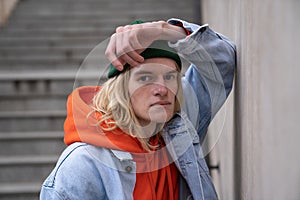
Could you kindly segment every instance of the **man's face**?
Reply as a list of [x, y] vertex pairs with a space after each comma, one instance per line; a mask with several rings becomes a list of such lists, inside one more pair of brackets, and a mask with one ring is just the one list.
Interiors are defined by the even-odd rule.
[[139, 121], [141, 125], [146, 125], [151, 122], [160, 123], [164, 123], [170, 120], [174, 114], [175, 98], [178, 89], [177, 76], [179, 76], [176, 66], [176, 62], [170, 59], [166, 58], [152, 58], [150, 59], [146, 59], [144, 63], [137, 67], [133, 67], [130, 71], [129, 88], [130, 100], [135, 114]]

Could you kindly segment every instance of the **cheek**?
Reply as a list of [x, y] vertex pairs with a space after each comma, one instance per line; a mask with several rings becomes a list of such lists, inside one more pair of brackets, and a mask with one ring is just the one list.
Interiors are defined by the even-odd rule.
[[131, 93], [130, 94], [130, 101], [132, 106], [135, 112], [136, 111], [145, 109], [146, 101], [148, 99], [149, 99], [146, 95], [145, 97], [145, 92], [143, 92], [138, 89], [137, 90]]
[[136, 83], [136, 82], [131, 80], [130, 82], [129, 80], [128, 89], [129, 93], [131, 99], [131, 97], [137, 98], [135, 97], [141, 96], [144, 90], [143, 88], [144, 86], [140, 84]]
[[169, 93], [176, 95], [178, 90], [178, 86], [177, 81], [173, 81], [168, 83], [167, 82], [166, 86], [168, 89]]
[[131, 99], [137, 102], [140, 101], [145, 101], [145, 99], [149, 97], [150, 91], [151, 91], [149, 86], [140, 85], [136, 84], [132, 84], [130, 85], [129, 86], [129, 91], [130, 99]]
[[138, 101], [139, 99], [135, 96], [137, 95], [131, 94], [130, 97], [130, 101], [134, 109], [136, 105], [140, 103]]

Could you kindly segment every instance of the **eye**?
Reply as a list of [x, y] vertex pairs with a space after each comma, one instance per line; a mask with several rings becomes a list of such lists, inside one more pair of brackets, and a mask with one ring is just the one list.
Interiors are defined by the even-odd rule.
[[142, 75], [144, 76], [140, 76], [138, 79], [138, 81], [143, 82], [149, 82], [154, 79], [153, 78], [153, 77], [149, 75]]
[[176, 74], [168, 74], [166, 75], [165, 76], [165, 80], [174, 80], [178, 77], [177, 76]]

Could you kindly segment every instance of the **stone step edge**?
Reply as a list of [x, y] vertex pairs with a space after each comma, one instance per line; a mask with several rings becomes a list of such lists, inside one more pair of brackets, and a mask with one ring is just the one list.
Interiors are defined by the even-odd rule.
[[17, 140], [29, 140], [48, 139], [62, 139], [64, 134], [63, 131], [34, 131], [30, 132], [10, 132], [8, 133], [0, 132], [0, 141], [6, 140], [4, 141]]
[[57, 99], [61, 98], [66, 99], [69, 94], [70, 93], [54, 93], [46, 92], [42, 93], [43, 92], [39, 93], [20, 93], [12, 94], [13, 93], [2, 94], [1, 92], [0, 97], [0, 103], [1, 101], [2, 100], [11, 99], [20, 100], [18, 99], [25, 100], [35, 98], [59, 98]]
[[0, 195], [6, 195], [23, 194], [38, 194], [40, 191], [42, 184], [43, 183], [31, 183], [26, 182], [22, 183], [0, 183]]
[[[67, 46], [61, 46], [51, 47], [50, 51], [60, 51], [69, 50], [76, 51], [85, 50], [85, 51], [89, 50], [90, 51], [93, 47], [94, 49], [94, 45], [83, 45], [85, 44], [78, 46], [74, 46], [70, 47], [69, 45]], [[28, 46], [30, 47], [26, 46], [21, 47], [19, 46], [14, 46], [4, 47], [0, 46], [0, 51], [7, 51], [5, 50], [12, 51], [16, 50], [19, 51], [26, 51], [24, 50], [30, 51], [31, 49], [36, 50], [48, 51], [49, 49], [48, 47], [40, 46], [42, 47]]]
[[0, 165], [1, 167], [5, 166], [32, 165], [38, 165], [51, 164], [55, 164], [57, 161], [59, 157], [59, 155], [25, 155], [27, 156], [21, 155], [23, 156], [0, 156]]
[[52, 117], [65, 117], [66, 115], [66, 111], [64, 110], [40, 110], [32, 111], [34, 110], [30, 110], [28, 111], [1, 111], [0, 114], [0, 121], [1, 119], [14, 118], [29, 118]]
[[48, 80], [71, 80], [75, 79], [86, 80], [96, 79], [99, 78], [99, 74], [101, 74], [100, 70], [93, 70], [81, 71], [79, 74], [78, 72], [69, 70], [70, 71], [60, 71], [56, 70], [50, 71], [42, 70], [38, 71], [34, 70], [30, 70], [19, 73], [12, 71], [1, 71], [0, 76], [0, 81], [34, 81], [43, 80], [41, 81]]

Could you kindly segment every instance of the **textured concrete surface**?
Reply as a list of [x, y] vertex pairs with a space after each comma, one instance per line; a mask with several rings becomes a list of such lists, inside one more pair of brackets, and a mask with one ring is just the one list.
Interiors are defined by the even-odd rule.
[[[292, 0], [283, 1], [275, 0], [225, 0], [221, 1], [211, 0], [202, 0], [203, 22], [209, 24], [214, 29], [230, 37], [238, 46], [238, 66], [234, 93], [227, 103], [226, 120], [218, 143], [212, 152], [213, 162], [220, 164], [220, 170], [213, 174], [221, 199], [256, 200], [282, 199], [293, 200], [300, 199], [300, 173], [299, 146], [300, 136], [299, 119], [300, 107], [296, 104], [300, 103], [299, 55], [300, 51], [298, 36], [300, 35], [299, 20], [300, 1]], [[220, 117], [216, 121], [223, 121]]]

